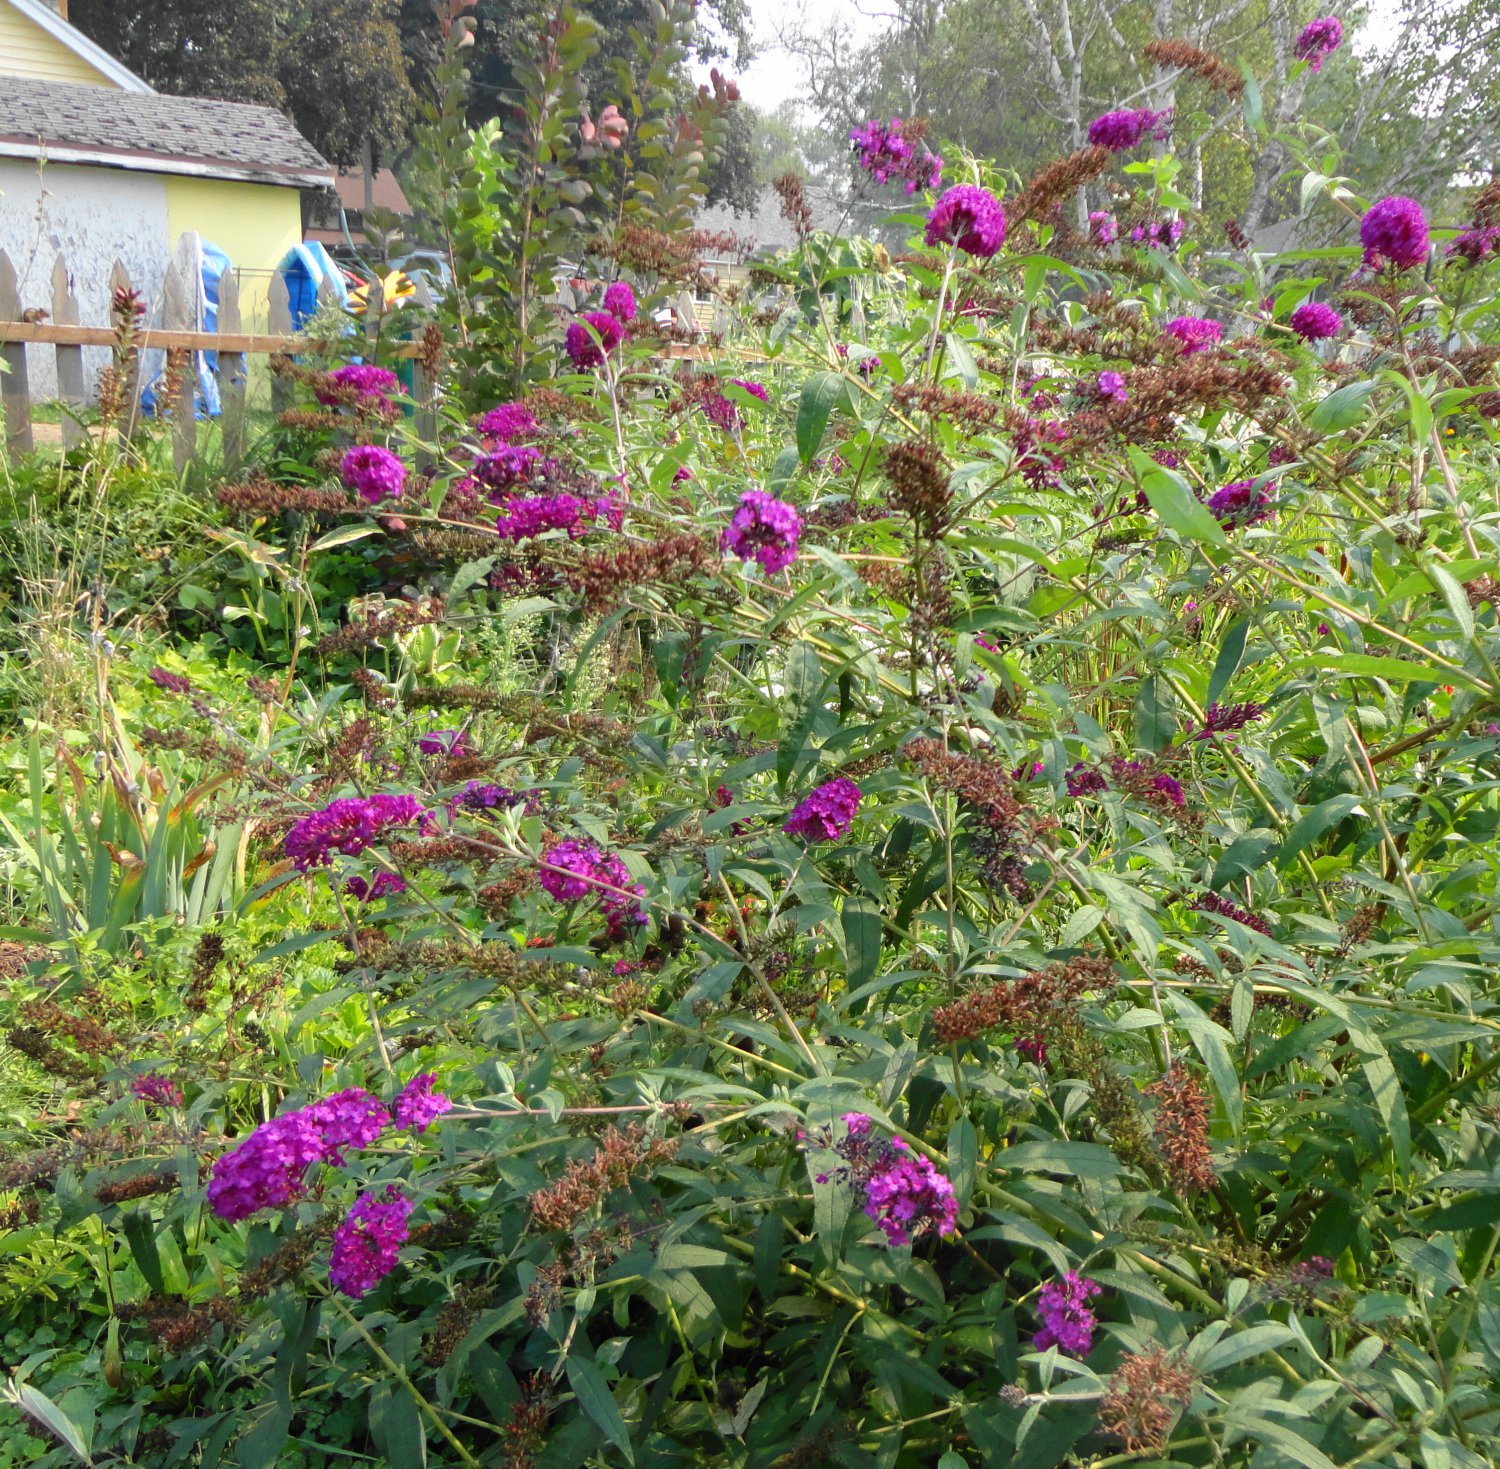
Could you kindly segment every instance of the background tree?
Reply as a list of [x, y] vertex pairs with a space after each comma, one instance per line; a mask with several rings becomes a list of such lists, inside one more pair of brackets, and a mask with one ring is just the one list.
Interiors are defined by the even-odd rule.
[[272, 105], [284, 111], [327, 159], [343, 167], [359, 162], [367, 140], [378, 157], [401, 147], [412, 101], [397, 23], [397, 0], [239, 0], [232, 6], [206, 7], [197, 0], [73, 0], [69, 17], [81, 30], [162, 92]]

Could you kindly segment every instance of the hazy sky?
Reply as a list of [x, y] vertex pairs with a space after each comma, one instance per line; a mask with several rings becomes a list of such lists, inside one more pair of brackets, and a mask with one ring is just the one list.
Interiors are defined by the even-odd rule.
[[[762, 52], [739, 76], [746, 100], [760, 111], [771, 111], [786, 99], [796, 96], [803, 82], [800, 66], [775, 46], [782, 29], [802, 23], [810, 29], [820, 29], [833, 19], [844, 19], [862, 39], [875, 35], [885, 23], [878, 17], [889, 8], [878, 0], [751, 0], [755, 38]], [[1379, 49], [1393, 34], [1393, 17], [1398, 0], [1373, 0], [1371, 20], [1358, 39], [1361, 49]]]

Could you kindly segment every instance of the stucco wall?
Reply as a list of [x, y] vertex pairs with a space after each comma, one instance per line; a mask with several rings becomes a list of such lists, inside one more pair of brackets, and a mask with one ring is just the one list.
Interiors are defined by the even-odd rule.
[[[107, 169], [0, 159], [0, 243], [16, 269], [22, 306], [51, 309], [53, 264], [60, 251], [71, 273], [84, 325], [109, 325], [109, 271], [118, 258], [151, 307], [156, 307], [175, 235], [170, 235], [167, 190], [162, 176]], [[40, 398], [55, 394], [55, 358], [50, 348], [28, 347], [28, 371], [33, 392]], [[85, 380], [91, 392], [110, 356], [106, 348], [89, 348], [85, 350]]]
[[174, 243], [185, 231], [195, 231], [206, 241], [226, 252], [237, 272], [242, 317], [246, 331], [264, 331], [267, 327], [269, 286], [272, 272], [302, 237], [300, 198], [297, 189], [222, 180], [169, 177], [165, 180], [169, 234]]
[[[268, 324], [268, 293], [272, 271], [301, 237], [300, 198], [296, 189], [219, 180], [201, 180], [74, 165], [45, 165], [0, 158], [0, 244], [17, 270], [22, 306], [51, 309], [53, 264], [60, 251], [72, 273], [83, 325], [109, 326], [109, 275], [118, 258], [147, 301], [148, 321], [157, 322], [163, 278], [177, 240], [191, 230], [227, 253], [238, 273], [243, 324], [247, 331], [265, 331]], [[55, 356], [48, 347], [28, 348], [29, 379], [34, 396], [44, 399], [56, 393]], [[106, 348], [85, 348], [85, 377], [91, 394], [110, 356]]]
[[13, 7], [0, 0], [0, 74], [86, 85], [117, 87], [116, 81], [94, 67]]

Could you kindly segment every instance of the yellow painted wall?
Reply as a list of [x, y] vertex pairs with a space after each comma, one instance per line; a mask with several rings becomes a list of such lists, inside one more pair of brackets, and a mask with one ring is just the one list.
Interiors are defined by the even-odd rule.
[[238, 272], [241, 310], [245, 331], [267, 330], [270, 276], [291, 248], [302, 240], [300, 197], [297, 188], [219, 180], [166, 176], [162, 176], [166, 187], [168, 237], [175, 243], [183, 232], [194, 231], [227, 254]]
[[117, 83], [72, 51], [4, 0], [0, 0], [0, 74], [68, 83], [117, 88]]

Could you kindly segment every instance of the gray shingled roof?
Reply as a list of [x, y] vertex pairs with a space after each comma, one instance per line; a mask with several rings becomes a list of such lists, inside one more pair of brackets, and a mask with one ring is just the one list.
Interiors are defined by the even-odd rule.
[[302, 187], [332, 186], [335, 172], [285, 116], [271, 108], [205, 99], [133, 93], [115, 89], [6, 76], [0, 90], [0, 156], [37, 156], [42, 151], [56, 163], [77, 162], [154, 172], [237, 179]]
[[[740, 238], [754, 240], [757, 254], [777, 253], [795, 248], [797, 242], [793, 228], [781, 217], [779, 198], [772, 189], [766, 188], [760, 193], [755, 211], [737, 215], [725, 204], [702, 210], [693, 221], [696, 228], [715, 233], [734, 233]], [[813, 229], [835, 231], [844, 215], [842, 208], [826, 194], [809, 187], [805, 194], [813, 210]]]

